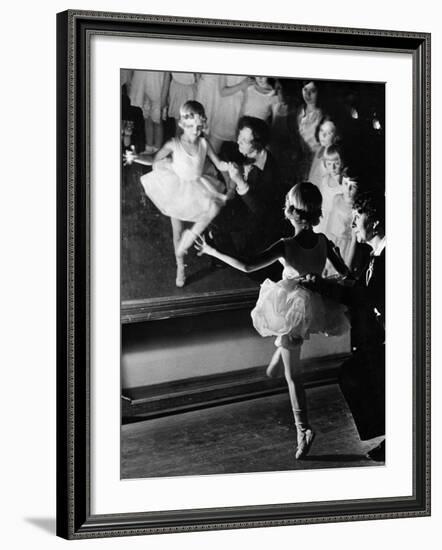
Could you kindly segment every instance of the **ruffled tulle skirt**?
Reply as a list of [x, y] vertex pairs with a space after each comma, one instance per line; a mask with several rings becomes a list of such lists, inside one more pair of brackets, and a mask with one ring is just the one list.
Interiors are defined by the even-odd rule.
[[214, 177], [206, 175], [192, 179], [184, 179], [179, 177], [173, 169], [172, 164], [167, 158], [156, 164], [152, 171], [142, 176], [140, 180], [147, 196], [164, 215], [184, 221], [196, 222], [213, 213], [215, 209], [225, 204], [226, 197], [222, 192], [224, 185]]
[[267, 278], [262, 284], [257, 303], [251, 314], [254, 327], [261, 336], [287, 336], [291, 339], [306, 338], [313, 333], [320, 333], [330, 336], [342, 335], [349, 330], [350, 325], [345, 306], [301, 286], [297, 279], [284, 279], [276, 283]]

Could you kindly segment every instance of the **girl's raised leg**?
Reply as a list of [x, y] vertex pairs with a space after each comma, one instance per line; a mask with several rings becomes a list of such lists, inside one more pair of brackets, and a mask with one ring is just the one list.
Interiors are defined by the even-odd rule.
[[281, 355], [284, 366], [284, 372], [288, 387], [290, 399], [297, 431], [297, 448], [295, 458], [300, 459], [307, 455], [313, 442], [314, 436], [315, 435], [310, 426], [308, 419], [305, 390], [303, 384], [302, 368], [300, 358], [302, 339], [297, 342], [291, 342], [289, 347], [281, 347]]
[[220, 207], [214, 203], [213, 203], [210, 209], [209, 214], [199, 221], [195, 222], [193, 226], [189, 229], [183, 232], [178, 246], [176, 252], [178, 255], [183, 256], [187, 253], [188, 250], [193, 244], [199, 235], [200, 236], [215, 217], [220, 211]]

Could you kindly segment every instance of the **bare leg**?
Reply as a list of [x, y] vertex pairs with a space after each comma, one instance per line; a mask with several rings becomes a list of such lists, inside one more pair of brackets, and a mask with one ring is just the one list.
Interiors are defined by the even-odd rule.
[[290, 349], [281, 346], [281, 354], [284, 366], [284, 372], [289, 391], [290, 400], [297, 428], [305, 429], [309, 426], [307, 417], [306, 404], [306, 399], [304, 387], [302, 381], [302, 373], [300, 359], [301, 344]]
[[145, 118], [145, 137], [146, 147], [152, 147], [152, 146], [154, 142], [154, 131], [153, 124], [154, 124], [151, 118]]
[[158, 123], [153, 123], [153, 145], [158, 149], [160, 149], [163, 143], [164, 130], [163, 129], [163, 122], [161, 121]]
[[173, 242], [176, 260], [177, 269], [176, 280], [176, 287], [183, 287], [185, 283], [185, 269], [183, 255], [178, 254], [177, 250], [184, 230], [184, 223], [180, 220], [173, 218], [171, 218], [172, 231], [173, 235]]
[[198, 236], [201, 235], [210, 223], [220, 211], [220, 206], [213, 203], [208, 215], [194, 224], [190, 229], [185, 231], [176, 250], [178, 255], [183, 256], [187, 253], [188, 249], [192, 246]]
[[275, 378], [281, 376], [284, 371], [283, 366], [281, 363], [281, 348], [278, 346], [272, 357], [267, 367], [266, 372], [267, 377], [271, 378]]
[[302, 340], [297, 343], [292, 343], [289, 348], [285, 347], [281, 347], [281, 355], [284, 366], [284, 372], [289, 392], [290, 400], [297, 430], [297, 450], [295, 455], [297, 459], [301, 458], [307, 454], [314, 439], [314, 434], [310, 426], [308, 419], [306, 400], [306, 395], [303, 383], [302, 369], [300, 359]]

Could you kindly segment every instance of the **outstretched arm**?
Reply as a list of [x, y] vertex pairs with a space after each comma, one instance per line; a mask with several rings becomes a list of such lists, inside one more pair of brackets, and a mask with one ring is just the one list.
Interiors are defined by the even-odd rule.
[[206, 243], [205, 239], [203, 237], [199, 237], [195, 243], [199, 255], [206, 254], [218, 259], [234, 268], [246, 273], [257, 271], [266, 267], [272, 264], [280, 258], [284, 258], [284, 244], [281, 239], [262, 252], [247, 262], [242, 261], [220, 252]]
[[207, 155], [212, 162], [215, 166], [220, 172], [226, 172], [228, 171], [229, 163], [220, 160], [220, 159], [214, 150], [208, 139], [205, 139], [205, 140], [207, 144]]
[[227, 77], [223, 74], [219, 79], [219, 92], [221, 97], [225, 97], [233, 95], [238, 92], [246, 90], [249, 86], [253, 84], [254, 80], [250, 77], [246, 77], [241, 81], [237, 84], [230, 86], [227, 85]]

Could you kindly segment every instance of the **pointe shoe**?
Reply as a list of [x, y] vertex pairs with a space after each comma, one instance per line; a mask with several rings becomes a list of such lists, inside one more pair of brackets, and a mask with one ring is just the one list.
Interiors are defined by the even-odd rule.
[[315, 433], [309, 428], [305, 430], [298, 432], [298, 436], [297, 449], [295, 455], [296, 460], [304, 458], [309, 452], [315, 437]]
[[192, 230], [188, 229], [183, 232], [179, 243], [176, 250], [176, 256], [184, 256], [198, 236]]
[[266, 370], [266, 376], [270, 378], [276, 378], [282, 374], [282, 368], [280, 363], [281, 351], [279, 347], [274, 353], [272, 357]]
[[185, 284], [186, 278], [185, 272], [185, 268], [184, 264], [180, 264], [182, 265], [177, 265], [176, 281], [176, 285], [178, 288], [182, 288]]

